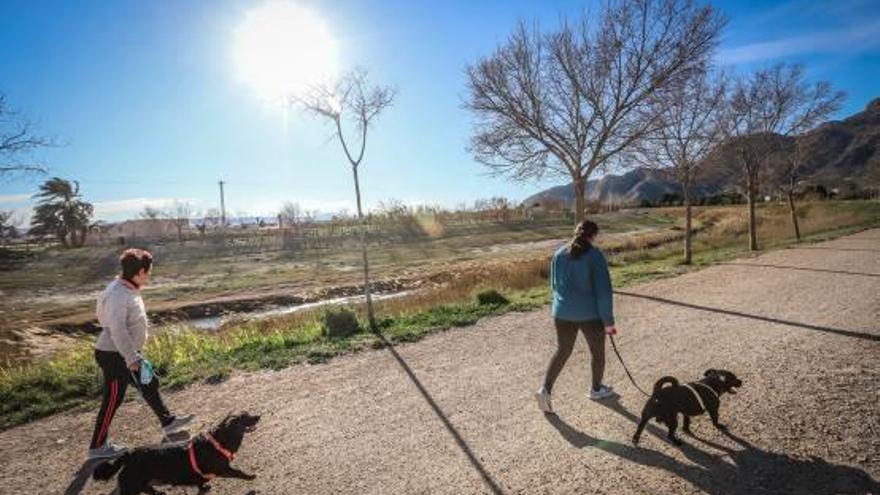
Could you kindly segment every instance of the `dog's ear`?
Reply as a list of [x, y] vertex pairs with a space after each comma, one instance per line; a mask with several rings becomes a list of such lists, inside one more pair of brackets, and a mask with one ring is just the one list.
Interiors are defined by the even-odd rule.
[[704, 373], [704, 377], [708, 377], [712, 375], [717, 375], [718, 373], [718, 371], [714, 369], [707, 369]]

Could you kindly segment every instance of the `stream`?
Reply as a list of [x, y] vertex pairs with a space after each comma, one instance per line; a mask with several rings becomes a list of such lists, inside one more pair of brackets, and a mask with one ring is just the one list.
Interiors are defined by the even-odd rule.
[[[248, 312], [237, 312], [182, 320], [180, 323], [203, 330], [216, 330], [229, 321], [239, 321], [258, 320], [291, 314], [311, 309], [329, 306], [336, 306], [361, 303], [366, 299], [364, 295], [354, 295], [304, 303], [275, 307]], [[413, 294], [415, 290], [405, 290], [405, 291], [377, 294], [372, 295], [373, 302], [400, 298]]]

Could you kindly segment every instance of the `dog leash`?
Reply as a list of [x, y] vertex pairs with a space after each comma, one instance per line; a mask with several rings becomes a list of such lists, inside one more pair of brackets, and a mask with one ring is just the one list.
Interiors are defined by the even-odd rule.
[[615, 340], [613, 335], [609, 335], [611, 341], [612, 347], [616, 355], [627, 375], [629, 379], [636, 389], [649, 398], [651, 395], [645, 392], [636, 382], [627, 367], [617, 348]]

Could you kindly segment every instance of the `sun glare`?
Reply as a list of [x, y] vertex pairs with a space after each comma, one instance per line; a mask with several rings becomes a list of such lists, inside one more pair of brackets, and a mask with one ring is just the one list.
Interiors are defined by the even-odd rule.
[[335, 76], [338, 69], [337, 44], [323, 19], [313, 11], [290, 1], [271, 1], [249, 12], [235, 31], [234, 57], [239, 79], [250, 85], [265, 102], [278, 102], [289, 96], [300, 94], [311, 85], [325, 81]]

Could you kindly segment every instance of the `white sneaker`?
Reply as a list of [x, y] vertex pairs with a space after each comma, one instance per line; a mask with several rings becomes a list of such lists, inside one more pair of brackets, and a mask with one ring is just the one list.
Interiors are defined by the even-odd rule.
[[590, 391], [589, 398], [593, 400], [599, 400], [607, 398], [616, 394], [611, 387], [603, 384], [600, 384], [599, 388]]
[[89, 449], [88, 454], [88, 460], [111, 459], [117, 458], [126, 453], [127, 452], [127, 448], [108, 442], [102, 446], [94, 449]]
[[185, 415], [181, 416], [175, 416], [172, 422], [162, 428], [162, 430], [165, 435], [169, 435], [175, 433], [179, 431], [192, 422], [195, 417], [194, 415]]
[[546, 389], [542, 387], [535, 395], [538, 405], [540, 410], [545, 413], [552, 414], [553, 412], [551, 402], [551, 395]]

